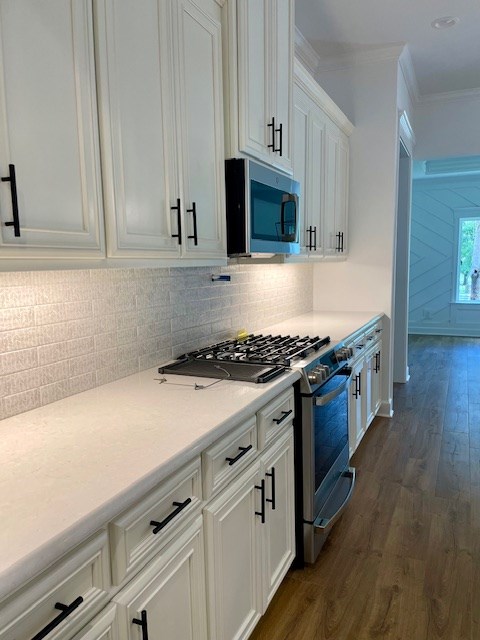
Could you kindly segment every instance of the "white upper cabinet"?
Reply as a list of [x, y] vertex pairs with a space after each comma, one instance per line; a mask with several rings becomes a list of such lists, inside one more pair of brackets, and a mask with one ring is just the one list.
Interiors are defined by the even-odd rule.
[[347, 240], [347, 212], [348, 202], [349, 148], [347, 137], [336, 127], [328, 126], [326, 130], [326, 191], [325, 230], [324, 239], [326, 256], [342, 257], [348, 253]]
[[127, 0], [103, 0], [98, 5], [98, 31], [99, 91], [101, 110], [101, 122], [108, 247], [109, 255], [137, 257], [190, 257], [217, 258], [226, 256], [224, 218], [223, 120], [221, 58], [221, 8], [212, 0], [142, 0], [140, 6]]
[[91, 2], [84, 0], [38, 2], [34, 0], [3, 0], [0, 4], [0, 176], [0, 257], [98, 257], [103, 255], [103, 220], [98, 146], [93, 31]]
[[301, 185], [300, 211], [301, 249], [301, 256], [311, 259], [345, 259], [347, 252], [348, 184], [349, 180], [349, 136], [353, 130], [353, 126], [297, 60], [295, 66], [294, 109], [294, 134], [293, 163], [294, 177]]
[[293, 43], [294, 7], [293, 0], [232, 0], [227, 6], [228, 33], [224, 39], [226, 54], [225, 58], [228, 62], [226, 90], [227, 118], [227, 155], [231, 157], [243, 153], [253, 156], [269, 164], [291, 171], [293, 106], [292, 99], [293, 75]]

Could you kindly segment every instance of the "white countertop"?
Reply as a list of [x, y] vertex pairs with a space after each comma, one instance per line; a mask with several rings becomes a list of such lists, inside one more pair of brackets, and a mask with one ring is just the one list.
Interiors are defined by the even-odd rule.
[[[299, 378], [298, 372], [292, 371], [266, 384], [222, 381], [206, 389], [194, 390], [194, 380], [209, 385], [213, 380], [169, 375], [167, 384], [160, 383], [157, 369], [151, 369], [1, 421], [0, 474], [0, 512], [3, 516], [0, 531], [0, 600], [90, 535], [137, 500], [173, 471], [197, 455], [219, 437], [250, 416]], [[330, 314], [313, 312], [267, 328], [263, 332], [320, 335], [330, 335], [334, 344], [374, 318], [378, 314]]]
[[384, 314], [380, 312], [337, 312], [313, 311], [306, 314], [301, 315], [263, 329], [261, 333], [283, 334], [281, 335], [290, 334], [302, 336], [306, 335], [323, 337], [330, 336], [332, 347], [343, 340], [363, 326], [370, 322], [381, 318]]

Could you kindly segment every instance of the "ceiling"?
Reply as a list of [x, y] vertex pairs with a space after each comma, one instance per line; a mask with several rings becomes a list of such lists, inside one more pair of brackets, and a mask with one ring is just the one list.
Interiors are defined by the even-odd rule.
[[[480, 89], [480, 0], [361, 0], [295, 0], [296, 25], [323, 60], [406, 43], [410, 52], [420, 96], [447, 92]], [[431, 27], [432, 20], [446, 16], [459, 17], [459, 23], [452, 28], [436, 29]]]

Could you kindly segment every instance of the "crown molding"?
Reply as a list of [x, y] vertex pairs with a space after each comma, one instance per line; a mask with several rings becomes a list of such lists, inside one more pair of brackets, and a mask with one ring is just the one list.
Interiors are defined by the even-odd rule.
[[404, 43], [390, 46], [358, 51], [353, 51], [337, 56], [328, 57], [321, 59], [317, 67], [317, 72], [341, 70], [361, 65], [370, 64], [374, 64], [387, 61], [398, 61], [405, 47]]
[[441, 93], [420, 95], [418, 99], [418, 105], [428, 104], [436, 102], [462, 101], [474, 99], [480, 99], [480, 87], [475, 89], [471, 89], [458, 91], [446, 92]]
[[297, 27], [295, 27], [295, 55], [301, 62], [306, 69], [314, 76], [320, 62], [320, 57]]
[[399, 58], [399, 67], [404, 79], [412, 104], [416, 103], [420, 98], [420, 93], [417, 79], [408, 45], [405, 46]]

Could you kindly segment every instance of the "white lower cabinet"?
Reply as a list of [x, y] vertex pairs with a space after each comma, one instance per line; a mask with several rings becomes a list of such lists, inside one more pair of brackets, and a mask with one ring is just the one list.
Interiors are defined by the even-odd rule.
[[293, 435], [291, 424], [283, 436], [266, 450], [257, 460], [206, 507], [204, 511], [205, 524], [209, 622], [209, 640], [238, 640], [248, 637], [267, 606], [293, 560], [294, 554], [293, 453]]
[[204, 558], [202, 519], [198, 518], [188, 529], [156, 556], [154, 560], [127, 585], [114, 599], [118, 608], [118, 622], [119, 640], [136, 640], [149, 638], [167, 640], [207, 640]]
[[[120, 514], [103, 528], [36, 578], [0, 603], [0, 640], [238, 640], [248, 638], [293, 561], [295, 553], [293, 433], [294, 401], [293, 389], [289, 387], [258, 411], [212, 443], [196, 458], [186, 463]], [[202, 484], [211, 500], [206, 503]]]
[[381, 355], [382, 345], [379, 335], [381, 331], [380, 323], [378, 323], [357, 337], [354, 348], [365, 348], [354, 361], [351, 365], [352, 371], [352, 382], [350, 388], [349, 413], [349, 447], [350, 457], [354, 453], [371, 423], [379, 411], [381, 402]]

